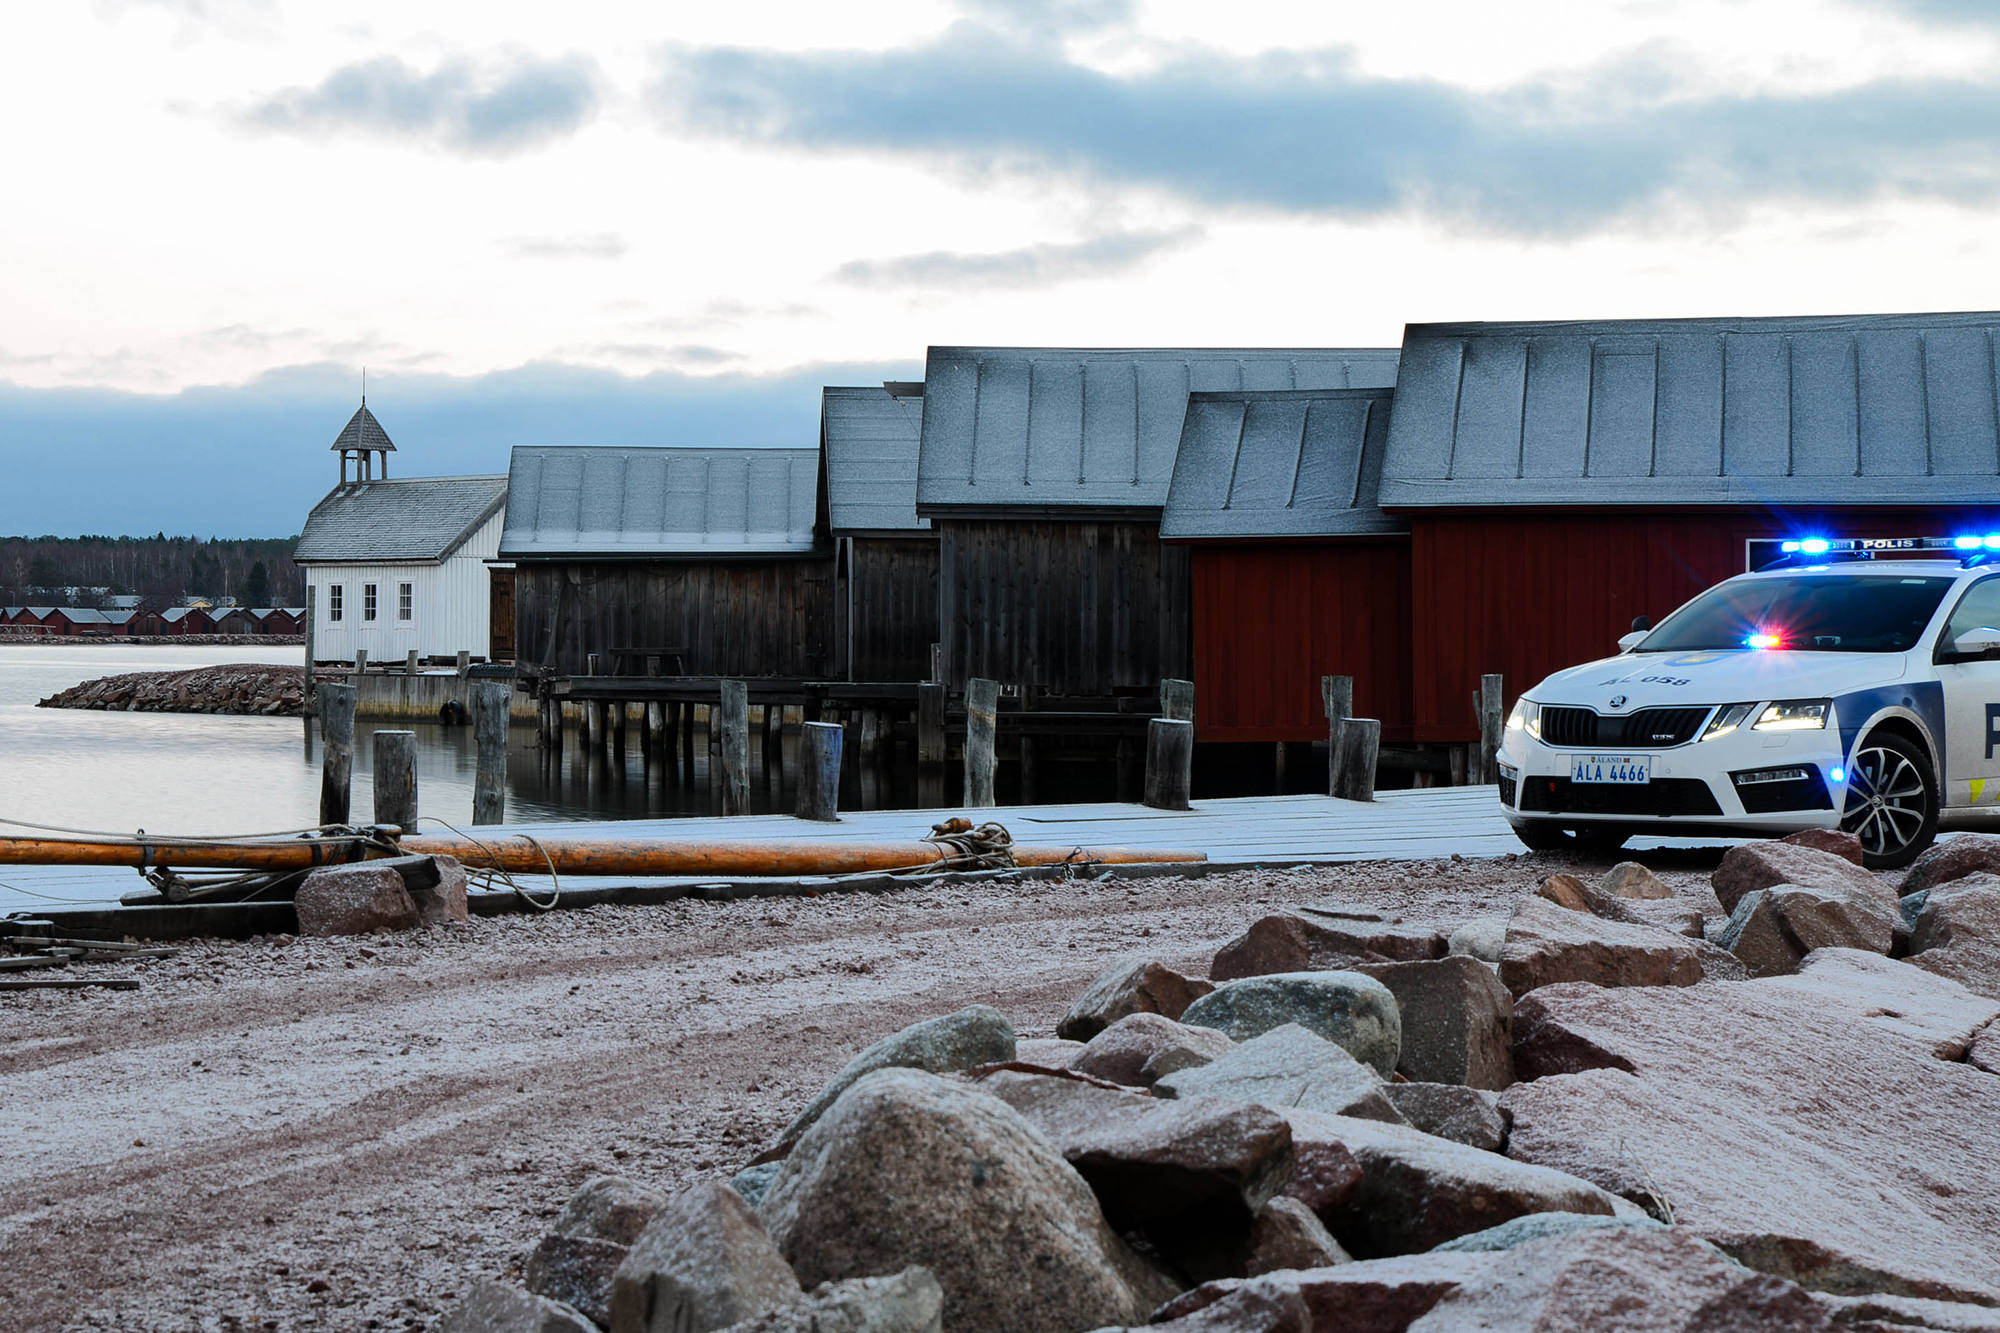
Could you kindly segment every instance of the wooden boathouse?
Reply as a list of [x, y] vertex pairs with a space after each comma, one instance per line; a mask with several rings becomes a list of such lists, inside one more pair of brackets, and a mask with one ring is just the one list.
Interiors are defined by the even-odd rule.
[[1409, 672], [1411, 597], [1408, 522], [1382, 512], [1377, 497], [1393, 390], [1374, 388], [1191, 394], [1161, 522], [1161, 539], [1190, 558], [1192, 664], [1199, 738], [1205, 743], [1296, 743], [1327, 738], [1319, 681], [1328, 673], [1353, 675], [1355, 714], [1382, 720], [1384, 742], [1411, 740]]
[[916, 493], [925, 386], [900, 382], [864, 387], [826, 387], [822, 392], [820, 445], [821, 495], [834, 561], [832, 670], [840, 679], [873, 682], [930, 680], [932, 646], [939, 641], [938, 540], [930, 521], [916, 513]]

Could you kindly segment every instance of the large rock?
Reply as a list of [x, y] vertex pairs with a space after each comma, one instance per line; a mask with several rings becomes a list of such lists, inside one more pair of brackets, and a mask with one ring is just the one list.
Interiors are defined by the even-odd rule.
[[1941, 838], [1917, 858], [1908, 869], [1898, 887], [1899, 896], [1905, 896], [1977, 874], [2000, 874], [2000, 834], [1962, 833]]
[[394, 869], [362, 863], [322, 867], [310, 872], [300, 884], [294, 898], [300, 934], [318, 936], [353, 935], [410, 929], [420, 923], [418, 908], [402, 878]]
[[[1613, 921], [1665, 929], [1697, 940], [1704, 936], [1705, 913], [1696, 903], [1674, 896], [1669, 889], [1663, 894], [1651, 892], [1654, 887], [1666, 891], [1665, 885], [1636, 863], [1623, 863], [1606, 880], [1632, 891], [1622, 896], [1568, 874], [1552, 874], [1540, 882], [1535, 895], [1567, 909]], [[1719, 903], [1714, 905], [1719, 915]]]
[[633, 1243], [667, 1201], [666, 1194], [630, 1179], [606, 1175], [590, 1179], [570, 1197], [552, 1228], [530, 1257], [523, 1276], [527, 1290], [572, 1306], [598, 1324], [609, 1324], [615, 1274]]
[[1819, 948], [1855, 948], [1885, 954], [1890, 952], [1901, 916], [1878, 896], [1843, 888], [1816, 889], [1792, 885], [1780, 885], [1744, 894], [1712, 943], [1732, 951], [1752, 977], [1793, 973], [1806, 955]]
[[1807, 829], [1788, 835], [1778, 841], [1813, 848], [1836, 855], [1858, 867], [1864, 865], [1864, 847], [1859, 837], [1852, 833], [1834, 829]]
[[1513, 1081], [1511, 1048], [1512, 996], [1487, 965], [1464, 955], [1433, 960], [1384, 964], [1363, 964], [1356, 969], [1384, 984], [1396, 1000], [1400, 1016], [1401, 1047], [1396, 1071], [1417, 1082], [1456, 1083], [1498, 1091]]
[[1496, 1153], [1504, 1150], [1508, 1128], [1506, 1114], [1500, 1109], [1498, 1092], [1455, 1084], [1426, 1082], [1388, 1083], [1382, 1091], [1407, 1124], [1426, 1133], [1471, 1147]]
[[1892, 906], [1897, 895], [1872, 873], [1833, 852], [1784, 841], [1752, 841], [1729, 849], [1711, 876], [1711, 883], [1724, 910], [1733, 912], [1739, 900], [1749, 892], [1785, 884], [1827, 889], [1848, 889], [1858, 893], [1876, 895]]
[[1351, 1262], [1351, 1257], [1343, 1250], [1312, 1209], [1295, 1198], [1280, 1196], [1267, 1202], [1252, 1223], [1241, 1263], [1241, 1276], [1254, 1276], [1280, 1270], [1328, 1267]]
[[1069, 1069], [1087, 1048], [1085, 1043], [1057, 1038], [1020, 1038], [1016, 1044], [1015, 1061], [1051, 1069]]
[[1015, 1059], [1018, 1037], [1005, 1016], [988, 1006], [974, 1004], [952, 1014], [919, 1022], [879, 1041], [852, 1059], [754, 1161], [774, 1161], [787, 1155], [802, 1135], [862, 1076], [883, 1068], [910, 1068], [932, 1073], [946, 1073]]
[[1339, 1205], [1318, 1211], [1331, 1232], [1350, 1253], [1365, 1258], [1421, 1252], [1461, 1235], [1483, 1230], [1531, 1212], [1617, 1213], [1621, 1207], [1609, 1193], [1579, 1178], [1456, 1143], [1406, 1127], [1302, 1111], [1288, 1111], [1295, 1144], [1302, 1157], [1308, 1155], [1308, 1144], [1331, 1140], [1351, 1151], [1363, 1173], [1359, 1188]]
[[795, 1302], [802, 1294], [799, 1283], [742, 1196], [726, 1183], [704, 1180], [671, 1197], [639, 1235], [615, 1275], [611, 1304], [610, 1333], [706, 1333]]
[[1320, 1138], [1302, 1141], [1294, 1137], [1295, 1167], [1282, 1196], [1297, 1200], [1319, 1215], [1330, 1215], [1348, 1201], [1360, 1187], [1363, 1175], [1359, 1162], [1343, 1143], [1336, 1139]]
[[1129, 1087], [1150, 1087], [1166, 1074], [1204, 1064], [1235, 1048], [1229, 1038], [1211, 1028], [1190, 1027], [1157, 1014], [1143, 1013], [1120, 1019], [1093, 1038], [1070, 1063], [1070, 1069]]
[[597, 1325], [569, 1306], [490, 1279], [474, 1279], [465, 1298], [439, 1321], [436, 1333], [597, 1333]]
[[1212, 1062], [1166, 1075], [1154, 1084], [1159, 1098], [1218, 1098], [1279, 1108], [1299, 1108], [1399, 1123], [1403, 1119], [1385, 1096], [1381, 1076], [1339, 1046], [1297, 1024], [1289, 1024], [1235, 1046]]
[[1497, 1254], [1488, 1270], [1461, 1283], [1411, 1326], [1411, 1333], [1438, 1333], [1466, 1329], [1637, 1329], [1695, 1333], [1760, 1330], [1764, 1333], [1827, 1333], [1832, 1323], [1808, 1293], [1793, 1283], [1745, 1271], [1690, 1235], [1672, 1229], [1618, 1229], [1564, 1235], [1530, 1242]]
[[1379, 962], [1441, 957], [1446, 951], [1445, 941], [1435, 930], [1387, 921], [1328, 916], [1282, 913], [1259, 919], [1243, 934], [1217, 951], [1209, 976], [1217, 982], [1274, 974], [1341, 969], [1362, 961]]
[[781, 1162], [761, 1163], [745, 1167], [732, 1178], [731, 1184], [753, 1209], [758, 1207], [781, 1168]]
[[897, 1274], [820, 1284], [797, 1303], [730, 1325], [723, 1333], [941, 1333], [943, 1290], [929, 1270], [914, 1265]]
[[1500, 1251], [1531, 1242], [1580, 1232], [1622, 1228], [1656, 1230], [1663, 1228], [1664, 1224], [1647, 1216], [1615, 1216], [1551, 1212], [1525, 1215], [1489, 1229], [1456, 1238], [1438, 1247], [1439, 1251]]
[[1468, 956], [1495, 968], [1499, 966], [1509, 922], [1507, 917], [1482, 917], [1466, 922], [1450, 933], [1447, 941], [1449, 956]]
[[772, 1236], [802, 1281], [817, 1283], [891, 1272], [916, 1264], [930, 1269], [944, 1290], [944, 1323], [951, 1328], [1085, 1329], [1140, 1321], [1175, 1288], [1129, 1249], [1106, 1222], [1091, 1188], [1044, 1135], [1011, 1107], [979, 1088], [911, 1069], [889, 1068], [864, 1075], [803, 1135], [767, 1194], [761, 1210]]
[[1501, 956], [1499, 978], [1516, 998], [1542, 986], [1563, 982], [1586, 981], [1601, 987], [1691, 986], [1703, 980], [1705, 971], [1695, 940], [1651, 927], [1608, 921], [1588, 913], [1564, 909], [1541, 897], [1522, 898], [1511, 918]]
[[2000, 1080], [1961, 1061], [1976, 1032], [2000, 1014], [2000, 1004], [1909, 965], [1859, 950], [1818, 950], [1795, 975], [1682, 989], [1614, 990], [1569, 985], [1540, 991], [1516, 1009], [1517, 1069], [1523, 1076], [1565, 1074], [1517, 1084], [1501, 1100], [1513, 1117], [1508, 1154], [1572, 1173], [1675, 1220], [1743, 1261], [1819, 1289], [1872, 1290], [1920, 1296], [2000, 1301], [2000, 1162], [1990, 1127], [2000, 1123]]
[[1927, 970], [1952, 979], [1989, 998], [2000, 998], [2000, 875], [1978, 873], [1928, 888], [1910, 937], [1911, 962]]
[[2000, 1020], [1988, 1025], [1977, 1035], [1969, 1046], [1965, 1057], [1968, 1064], [1985, 1072], [2000, 1074]]
[[1613, 897], [1636, 900], [1669, 899], [1675, 897], [1674, 890], [1643, 864], [1628, 861], [1619, 863], [1603, 876], [1598, 887], [1604, 893]]
[[1498, 1262], [1491, 1254], [1428, 1253], [1312, 1269], [1274, 1272], [1257, 1277], [1213, 1281], [1185, 1293], [1160, 1308], [1147, 1333], [1400, 1333], [1460, 1286], [1483, 1275]]
[[398, 859], [417, 863], [398, 867], [417, 909], [420, 925], [441, 925], [465, 923], [469, 921], [468, 878], [463, 865], [453, 857], [437, 855]]
[[1113, 1023], [1131, 1014], [1150, 1013], [1177, 1020], [1192, 1001], [1214, 989], [1208, 981], [1186, 977], [1156, 962], [1136, 959], [1101, 976], [1079, 996], [1056, 1028], [1058, 1037], [1086, 1043]]
[[1386, 1077], [1393, 1073], [1401, 1052], [1400, 1016], [1393, 994], [1380, 982], [1352, 971], [1278, 973], [1233, 981], [1194, 1002], [1182, 1016], [1184, 1024], [1216, 1029], [1238, 1043], [1296, 1022], [1341, 1047]]
[[1045, 1136], [1093, 1188], [1107, 1220], [1121, 1233], [1136, 1230], [1168, 1235], [1215, 1223], [1239, 1231], [1289, 1182], [1294, 1162], [1290, 1127], [1283, 1117], [1259, 1105], [1207, 1098], [1162, 1101], [1139, 1092], [1099, 1087], [1076, 1079], [1001, 1070], [982, 1077], [980, 1086], [1012, 1107]]
[[1956, 1302], [1944, 1302], [1919, 1298], [1874, 1295], [1862, 1296], [1836, 1296], [1817, 1294], [1814, 1300], [1830, 1315], [1836, 1328], [1862, 1328], [1885, 1333], [1889, 1330], [1914, 1328], [1940, 1330], [1950, 1333], [2000, 1333], [2000, 1310]]

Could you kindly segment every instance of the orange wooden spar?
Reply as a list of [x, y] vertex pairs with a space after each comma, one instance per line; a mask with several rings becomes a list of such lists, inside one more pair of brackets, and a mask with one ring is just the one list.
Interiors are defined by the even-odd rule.
[[[404, 837], [396, 849], [352, 839], [256, 839], [228, 842], [149, 837], [146, 841], [0, 838], [0, 864], [119, 866], [141, 868], [167, 866], [182, 870], [292, 871], [327, 864], [402, 854], [450, 855], [474, 869], [495, 868], [518, 874], [546, 874], [552, 865], [558, 875], [797, 877], [922, 869], [956, 857], [953, 847], [927, 842], [681, 840], [609, 837], [496, 835], [477, 839], [453, 835]], [[1202, 862], [1207, 854], [1196, 850], [1014, 845], [1010, 849], [1015, 865], [1030, 867], [1075, 862], [1110, 864]]]

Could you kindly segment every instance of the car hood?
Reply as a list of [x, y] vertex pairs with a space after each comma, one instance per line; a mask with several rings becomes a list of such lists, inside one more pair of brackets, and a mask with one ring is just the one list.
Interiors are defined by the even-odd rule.
[[1909, 670], [1909, 654], [1871, 654], [1777, 650], [1736, 649], [1677, 653], [1623, 654], [1554, 673], [1526, 695], [1538, 703], [1583, 705], [1608, 714], [1626, 713], [1641, 707], [1714, 705], [1741, 702], [1830, 697], [1899, 680]]

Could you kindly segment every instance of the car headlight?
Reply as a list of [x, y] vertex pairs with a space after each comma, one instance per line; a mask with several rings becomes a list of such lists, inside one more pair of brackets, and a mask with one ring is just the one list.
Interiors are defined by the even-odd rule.
[[1761, 731], [1784, 731], [1824, 729], [1831, 709], [1830, 700], [1795, 700], [1772, 702], [1765, 707], [1753, 724], [1753, 729]]
[[1715, 739], [1731, 734], [1743, 724], [1757, 706], [1751, 702], [1728, 705], [1718, 709], [1701, 736], [1701, 740]]
[[1506, 729], [1510, 732], [1524, 732], [1528, 737], [1540, 740], [1540, 719], [1541, 709], [1539, 704], [1524, 698], [1517, 701], [1510, 713], [1506, 723]]

